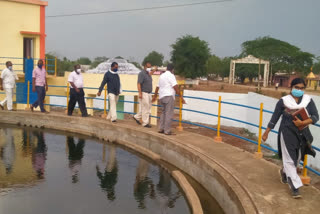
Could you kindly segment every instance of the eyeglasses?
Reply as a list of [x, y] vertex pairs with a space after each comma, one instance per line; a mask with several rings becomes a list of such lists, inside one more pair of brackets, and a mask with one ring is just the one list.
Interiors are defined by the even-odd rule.
[[294, 86], [294, 88], [300, 90], [304, 90], [305, 88], [306, 87], [302, 87]]

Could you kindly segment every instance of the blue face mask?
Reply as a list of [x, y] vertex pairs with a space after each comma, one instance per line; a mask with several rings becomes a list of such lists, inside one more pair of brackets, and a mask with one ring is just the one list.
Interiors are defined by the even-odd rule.
[[302, 97], [304, 93], [304, 91], [296, 89], [292, 89], [292, 91], [291, 92], [294, 97]]
[[39, 65], [37, 66], [41, 69], [43, 66], [44, 65]]
[[113, 69], [114, 72], [117, 72], [118, 70], [118, 68]]

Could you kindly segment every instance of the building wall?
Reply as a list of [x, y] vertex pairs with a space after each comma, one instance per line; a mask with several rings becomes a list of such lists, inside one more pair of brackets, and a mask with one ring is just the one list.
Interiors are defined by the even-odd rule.
[[[23, 35], [20, 34], [20, 31], [40, 32], [40, 6], [36, 5], [21, 3], [6, 1], [0, 1], [0, 25], [1, 31], [0, 38], [0, 57], [16, 57], [23, 58], [23, 37], [31, 38], [35, 38], [34, 51], [34, 58], [40, 58], [40, 41], [39, 36], [35, 35], [31, 36]], [[21, 64], [24, 62], [21, 60], [10, 59], [14, 64]], [[15, 65], [15, 70], [22, 70], [22, 65]], [[9, 60], [9, 59], [0, 59], [0, 63], [4, 63]], [[4, 67], [4, 65], [0, 65], [1, 71]]]

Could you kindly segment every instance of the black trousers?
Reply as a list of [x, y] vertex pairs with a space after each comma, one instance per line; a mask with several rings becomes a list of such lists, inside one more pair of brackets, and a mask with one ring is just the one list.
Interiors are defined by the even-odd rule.
[[78, 102], [79, 107], [83, 117], [88, 115], [85, 102], [84, 95], [85, 95], [83, 89], [81, 88], [79, 88], [80, 92], [78, 94], [75, 89], [71, 88], [70, 91], [70, 98], [68, 108], [68, 115], [72, 115], [74, 109], [77, 102]]

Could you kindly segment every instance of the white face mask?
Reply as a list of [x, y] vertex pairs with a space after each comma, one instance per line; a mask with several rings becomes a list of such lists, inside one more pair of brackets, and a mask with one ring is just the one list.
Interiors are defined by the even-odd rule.
[[146, 71], [151, 72], [152, 69], [151, 68], [147, 68]]
[[81, 69], [77, 69], [76, 71], [77, 73], [81, 73]]
[[12, 70], [12, 66], [9, 66], [8, 68], [11, 72]]

